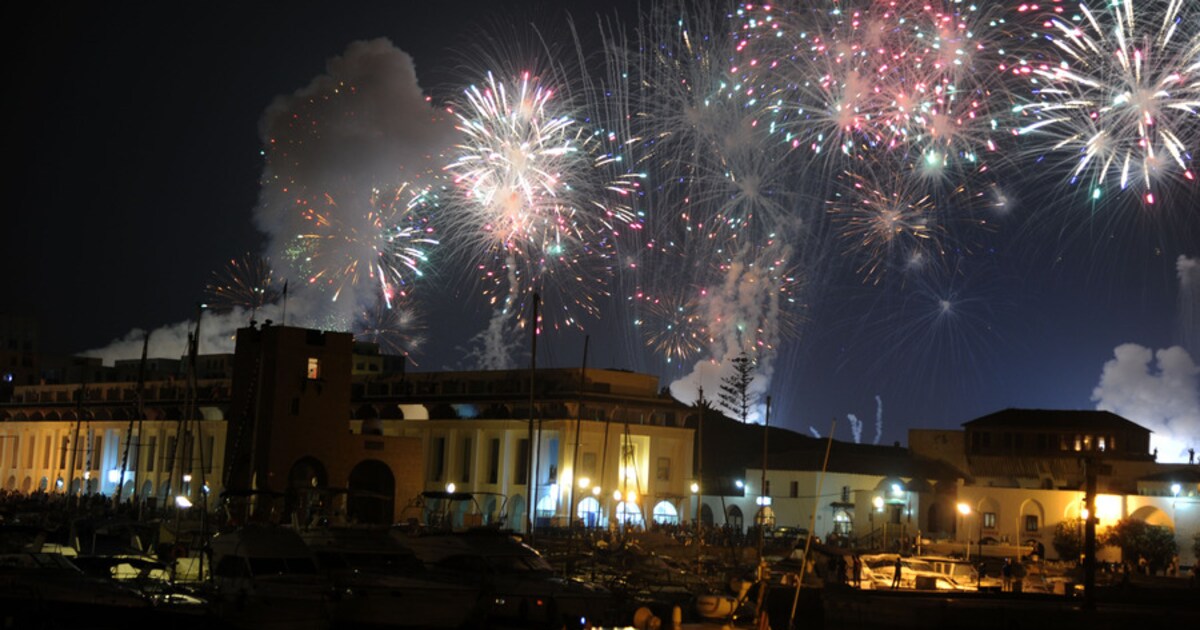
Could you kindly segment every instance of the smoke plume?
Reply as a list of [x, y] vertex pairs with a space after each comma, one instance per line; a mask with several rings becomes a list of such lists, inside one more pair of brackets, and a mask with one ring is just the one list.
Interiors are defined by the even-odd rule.
[[1190, 258], [1182, 255], [1177, 258], [1176, 266], [1180, 284], [1178, 298], [1178, 338], [1180, 345], [1188, 351], [1192, 357], [1200, 357], [1200, 259]]
[[1186, 461], [1187, 448], [1196, 447], [1200, 441], [1200, 392], [1197, 387], [1200, 370], [1187, 351], [1179, 346], [1155, 351], [1137, 344], [1125, 343], [1115, 349], [1114, 358], [1105, 363], [1099, 382], [1092, 395], [1098, 410], [1110, 411], [1127, 418], [1153, 431], [1150, 442], [1159, 452], [1159, 461]]
[[[262, 115], [260, 133], [265, 161], [258, 204], [253, 210], [253, 221], [268, 238], [265, 256], [274, 262], [276, 279], [292, 281], [285, 323], [282, 303], [259, 309], [255, 319], [334, 330], [352, 330], [363, 313], [374, 308], [382, 292], [369, 262], [379, 255], [370, 235], [378, 233], [373, 204], [377, 192], [393, 190], [406, 183], [415, 186], [426, 185], [440, 171], [439, 156], [449, 143], [451, 130], [421, 91], [411, 57], [384, 38], [351, 43], [343, 55], [330, 59], [325, 72], [294, 93], [277, 97]], [[249, 311], [237, 308], [225, 313], [205, 312], [201, 329], [200, 352], [232, 352], [235, 330], [250, 323]], [[185, 350], [190, 321], [156, 328], [150, 335], [150, 356], [179, 357]], [[86, 355], [102, 357], [105, 362], [140, 357], [143, 331], [135, 330], [106, 347], [87, 351]], [[358, 275], [343, 273], [353, 267]], [[320, 238], [299, 238], [314, 233]]]

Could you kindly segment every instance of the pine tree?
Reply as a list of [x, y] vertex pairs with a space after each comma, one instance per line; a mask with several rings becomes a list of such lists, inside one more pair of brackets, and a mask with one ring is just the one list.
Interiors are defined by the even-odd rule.
[[720, 385], [719, 402], [722, 407], [746, 424], [751, 404], [751, 398], [750, 387], [754, 377], [755, 364], [743, 353], [730, 361], [733, 367], [733, 373], [723, 378]]

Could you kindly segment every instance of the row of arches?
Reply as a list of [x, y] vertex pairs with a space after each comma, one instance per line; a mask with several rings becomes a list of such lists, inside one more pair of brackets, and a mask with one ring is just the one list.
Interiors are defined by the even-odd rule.
[[[79, 420], [97, 422], [107, 421], [152, 420], [162, 420], [177, 421], [185, 418], [186, 408], [182, 406], [147, 406], [140, 418], [135, 406], [105, 406], [86, 408], [82, 411], [82, 418], [74, 408], [61, 411], [52, 409], [44, 411], [36, 410], [28, 412], [21, 410], [1, 412], [0, 420], [16, 422], [68, 421], [72, 422]], [[222, 410], [221, 417], [225, 415]]]
[[290, 514], [296, 514], [304, 522], [311, 522], [313, 518], [330, 517], [344, 517], [347, 521], [365, 524], [393, 524], [395, 511], [395, 476], [389, 465], [379, 460], [371, 459], [361, 461], [350, 470], [345, 488], [330, 488], [327, 469], [321, 461], [310, 455], [296, 461], [289, 470], [287, 490], [285, 494], [285, 510]]
[[[93, 477], [85, 479], [78, 477], [74, 478], [68, 486], [61, 476], [56, 478], [52, 483], [48, 476], [42, 476], [38, 481], [35, 488], [33, 477], [27, 476], [21, 481], [14, 475], [10, 475], [2, 488], [9, 491], [19, 491], [27, 494], [34, 491], [49, 492], [67, 492], [71, 494], [95, 494], [101, 492], [101, 484], [99, 478]], [[134, 496], [136, 490], [141, 497], [155, 497], [161, 501], [165, 501], [172, 496], [171, 484], [167, 481], [160, 484], [156, 496], [154, 482], [149, 480], [143, 482], [139, 490], [134, 480], [126, 480], [122, 488], [122, 496], [129, 498]]]

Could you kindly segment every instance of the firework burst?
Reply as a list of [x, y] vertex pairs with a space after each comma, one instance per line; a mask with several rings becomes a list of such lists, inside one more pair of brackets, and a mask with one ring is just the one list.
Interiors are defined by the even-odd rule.
[[1039, 32], [1011, 73], [1029, 79], [1031, 98], [1013, 108], [1023, 121], [1016, 133], [1037, 141], [1034, 151], [1063, 161], [1069, 168], [1069, 184], [1082, 186], [1093, 199], [1100, 199], [1106, 190], [1130, 190], [1150, 206], [1169, 182], [1195, 182], [1193, 155], [1200, 137], [1200, 8], [1184, 0], [1147, 1], [1119, 0], [1102, 4], [1083, 2], [1074, 7], [1055, 2], [1050, 12], [1036, 16]]
[[360, 313], [359, 317], [354, 327], [354, 332], [357, 339], [377, 344], [385, 354], [401, 355], [410, 357], [425, 341], [424, 326], [415, 309], [407, 304], [387, 304], [381, 299], [375, 306]]
[[253, 312], [278, 300], [280, 296], [280, 289], [275, 282], [271, 265], [265, 257], [252, 255], [248, 253], [239, 259], [231, 259], [222, 270], [212, 272], [212, 278], [206, 286], [206, 295], [210, 307], [220, 310], [242, 308]]
[[[452, 231], [464, 240], [486, 282], [484, 291], [507, 312], [515, 311], [518, 318], [524, 317], [523, 298], [549, 285], [575, 297], [570, 301], [592, 315], [596, 308], [590, 295], [603, 287], [603, 279], [589, 263], [606, 258], [606, 235], [614, 229], [608, 209], [586, 196], [595, 190], [587, 132], [555, 101], [555, 89], [530, 72], [523, 73], [510, 82], [499, 80], [489, 71], [484, 87], [472, 86], [454, 108], [460, 134], [455, 158], [446, 168], [454, 180], [458, 194], [451, 210]], [[574, 325], [574, 316], [568, 316], [567, 323]]]
[[669, 364], [674, 363], [682, 364], [699, 356], [707, 346], [709, 342], [699, 311], [700, 290], [693, 288], [685, 288], [677, 292], [660, 297], [651, 296], [639, 293], [636, 297], [640, 304], [640, 316], [633, 322], [642, 332], [646, 345]]
[[388, 307], [395, 299], [405, 295], [412, 281], [423, 274], [421, 267], [428, 259], [427, 250], [438, 243], [424, 211], [437, 198], [428, 190], [411, 191], [406, 183], [392, 190], [372, 189], [368, 198], [357, 211], [352, 207], [344, 208], [329, 193], [303, 206], [302, 214], [310, 229], [297, 235], [296, 262], [307, 271], [307, 282], [328, 291], [332, 300], [337, 301], [347, 287], [368, 283], [378, 288], [378, 294]]

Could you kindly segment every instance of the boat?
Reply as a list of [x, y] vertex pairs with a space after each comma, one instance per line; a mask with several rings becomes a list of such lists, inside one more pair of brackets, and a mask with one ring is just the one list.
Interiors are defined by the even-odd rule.
[[1000, 590], [1003, 584], [1001, 579], [995, 576], [981, 575], [979, 565], [965, 559], [941, 555], [920, 555], [913, 558], [917, 561], [922, 562], [934, 571], [954, 581], [959, 590]]
[[335, 599], [342, 596], [318, 570], [314, 556], [297, 533], [289, 528], [265, 525], [247, 525], [234, 530], [217, 534], [211, 540], [213, 573], [211, 598], [219, 616], [224, 622], [239, 628], [281, 628], [313, 630], [325, 630], [331, 626], [331, 614]]
[[481, 592], [478, 585], [469, 584], [457, 576], [432, 573], [411, 550], [403, 546], [383, 528], [316, 528], [297, 532], [316, 558], [319, 568], [330, 580], [337, 592], [353, 594], [336, 601], [333, 612], [333, 622], [336, 627], [423, 628], [458, 628], [468, 623], [477, 610]]
[[108, 580], [94, 578], [85, 574], [61, 554], [38, 552], [0, 553], [0, 627], [66, 628], [87, 627], [135, 627], [151, 618], [151, 603], [137, 591], [123, 587]]
[[510, 533], [488, 528], [480, 528], [461, 532], [444, 532], [410, 535], [394, 529], [392, 533], [433, 572], [460, 577], [481, 588], [483, 601], [481, 612], [485, 623], [531, 625], [559, 628], [576, 628], [605, 624], [614, 613], [611, 594], [607, 589], [585, 581], [558, 577], [542, 555]]
[[893, 553], [869, 554], [860, 556], [862, 567], [860, 582], [862, 588], [875, 589], [891, 589], [894, 582], [895, 565], [898, 557], [901, 564], [901, 573], [898, 588], [903, 589], [951, 591], [977, 590], [975, 583], [964, 580], [960, 583], [951, 573], [936, 569], [933, 564], [918, 557], [906, 557]]

